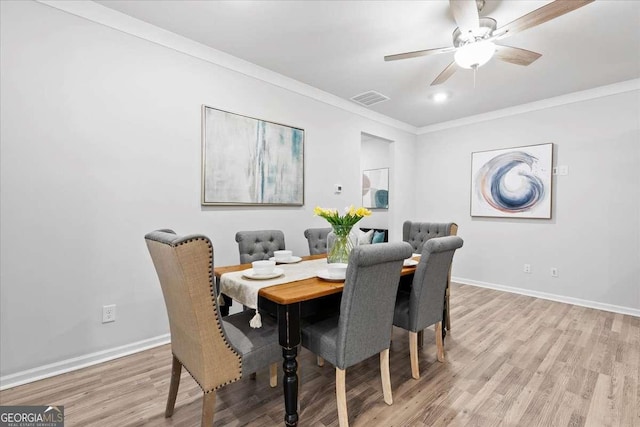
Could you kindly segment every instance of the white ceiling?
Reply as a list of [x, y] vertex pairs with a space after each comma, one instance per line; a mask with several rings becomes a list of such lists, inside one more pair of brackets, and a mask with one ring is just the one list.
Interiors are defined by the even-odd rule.
[[[543, 56], [527, 68], [494, 59], [478, 70], [475, 89], [471, 69], [458, 72], [441, 86], [430, 86], [431, 81], [453, 60], [453, 53], [389, 62], [382, 60], [385, 55], [452, 45], [451, 34], [456, 27], [447, 0], [415, 1], [233, 1], [101, 0], [100, 4], [310, 85], [345, 99], [369, 90], [376, 90], [392, 99], [369, 108], [375, 111], [417, 127], [421, 127], [640, 77], [640, 0], [599, 0], [553, 20], [506, 38], [499, 43], [540, 52]], [[480, 15], [495, 18], [499, 27], [546, 4], [550, 1], [527, 1], [487, 0]], [[444, 104], [434, 104], [429, 96], [440, 89], [449, 92], [452, 98]]]

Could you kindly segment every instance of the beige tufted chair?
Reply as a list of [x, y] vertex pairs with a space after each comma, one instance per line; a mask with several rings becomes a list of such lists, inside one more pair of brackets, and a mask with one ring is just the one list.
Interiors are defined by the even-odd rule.
[[172, 416], [177, 395], [182, 367], [188, 371], [204, 392], [201, 426], [213, 426], [216, 390], [270, 364], [271, 387], [275, 387], [277, 382], [277, 364], [281, 359], [281, 348], [278, 343], [276, 322], [264, 316], [262, 328], [254, 329], [248, 325], [253, 312], [243, 312], [222, 318], [217, 307], [213, 277], [213, 248], [209, 239], [204, 235], [179, 236], [170, 230], [157, 230], [146, 235], [145, 239], [161, 285], [169, 320], [173, 361], [170, 387], [165, 414], [167, 418]]
[[[446, 223], [419, 222], [405, 221], [403, 225], [403, 241], [409, 242], [414, 247], [414, 253], [422, 253], [425, 242], [432, 238], [457, 235], [458, 224], [452, 222]], [[445, 294], [445, 310], [446, 314], [445, 319], [446, 330], [451, 330], [449, 298], [450, 300], [450, 283], [451, 273], [449, 270]], [[420, 341], [422, 341], [422, 334], [420, 334]]]

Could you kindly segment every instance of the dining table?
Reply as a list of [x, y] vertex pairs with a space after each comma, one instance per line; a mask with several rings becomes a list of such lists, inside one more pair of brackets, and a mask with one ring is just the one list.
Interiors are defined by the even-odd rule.
[[[341, 293], [344, 287], [344, 280], [326, 280], [315, 276], [310, 278], [288, 282], [261, 288], [258, 293], [259, 297], [273, 303], [276, 307], [279, 343], [282, 348], [283, 360], [283, 380], [285, 411], [284, 421], [286, 426], [297, 426], [299, 418], [298, 411], [298, 379], [297, 372], [298, 366], [296, 358], [301, 340], [301, 331], [300, 327], [301, 315], [301, 304], [331, 295]], [[214, 273], [218, 287], [223, 274], [242, 271], [251, 268], [252, 264], [242, 264], [229, 266], [215, 267]], [[321, 254], [301, 257], [301, 262], [326, 258], [326, 254]], [[416, 266], [403, 266], [401, 276], [413, 275]]]

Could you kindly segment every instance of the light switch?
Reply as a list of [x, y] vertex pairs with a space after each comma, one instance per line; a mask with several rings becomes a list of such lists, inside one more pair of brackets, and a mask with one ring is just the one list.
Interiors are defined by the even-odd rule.
[[334, 187], [334, 191], [336, 194], [340, 194], [342, 191], [342, 185], [340, 184], [335, 184]]

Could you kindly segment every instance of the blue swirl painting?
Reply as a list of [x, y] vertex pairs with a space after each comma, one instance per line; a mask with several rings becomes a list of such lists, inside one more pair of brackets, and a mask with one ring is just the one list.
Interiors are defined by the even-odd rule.
[[472, 160], [472, 201], [471, 212], [472, 216], [521, 217], [530, 218], [551, 218], [551, 177], [552, 143], [533, 146], [487, 152], [473, 153]]

